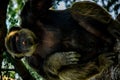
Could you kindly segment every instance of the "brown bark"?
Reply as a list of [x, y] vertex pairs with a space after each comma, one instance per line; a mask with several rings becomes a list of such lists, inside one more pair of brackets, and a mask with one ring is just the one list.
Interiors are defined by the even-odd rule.
[[35, 80], [35, 78], [33, 78], [25, 66], [22, 62], [23, 61], [12, 59], [13, 60], [13, 64], [14, 64], [16, 70], [22, 78], [24, 80]]

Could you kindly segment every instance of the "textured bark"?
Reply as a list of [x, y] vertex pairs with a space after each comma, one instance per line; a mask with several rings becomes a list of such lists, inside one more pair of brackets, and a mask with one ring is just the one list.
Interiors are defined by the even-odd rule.
[[20, 60], [16, 60], [12, 59], [14, 62], [13, 63], [15, 67], [16, 70], [22, 78], [24, 80], [35, 80], [35, 78], [33, 78], [25, 66]]

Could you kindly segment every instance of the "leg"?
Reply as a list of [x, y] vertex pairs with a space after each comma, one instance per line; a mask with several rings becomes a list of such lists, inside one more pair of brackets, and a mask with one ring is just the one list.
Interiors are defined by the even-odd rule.
[[97, 57], [94, 61], [90, 62], [90, 61], [86, 63], [82, 64], [76, 64], [67, 66], [67, 68], [64, 68], [59, 74], [60, 80], [88, 80], [95, 77], [99, 77], [102, 73], [104, 71], [113, 64], [113, 60], [111, 59], [115, 58], [114, 53], [104, 53], [106, 54], [102, 54]]
[[48, 74], [56, 75], [57, 76], [59, 72], [59, 69], [63, 66], [69, 65], [72, 64], [77, 64], [79, 60], [80, 56], [81, 55], [75, 52], [59, 52], [57, 53], [56, 53], [52, 55], [45, 61], [44, 68], [45, 72]]

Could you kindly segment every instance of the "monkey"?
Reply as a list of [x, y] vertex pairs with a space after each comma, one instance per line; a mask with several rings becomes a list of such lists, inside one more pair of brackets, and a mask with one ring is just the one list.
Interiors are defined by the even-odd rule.
[[[48, 9], [50, 8], [52, 4], [52, 0], [28, 0], [23, 9], [22, 8], [21, 16], [20, 16], [22, 21], [21, 25], [18, 27], [13, 27], [8, 34], [5, 39], [5, 45], [8, 52], [15, 58], [20, 58], [25, 57], [29, 64], [31, 66], [41, 75], [47, 80], [87, 80], [100, 73], [105, 69], [112, 64], [112, 61], [108, 56], [110, 52], [113, 52], [113, 47], [116, 41], [115, 37], [109, 33], [109, 30], [107, 30], [109, 26], [108, 25], [112, 19], [110, 15], [102, 8], [96, 4], [92, 2], [87, 1], [79, 2], [72, 5], [74, 6], [70, 8], [65, 10], [60, 11], [52, 10]], [[87, 14], [83, 15], [85, 12], [81, 13], [79, 12], [79, 8], [84, 8], [81, 5], [93, 6], [89, 8], [91, 9], [85, 7], [85, 11], [89, 10], [90, 13], [85, 13]], [[97, 8], [102, 13], [96, 13], [92, 12], [94, 8]], [[45, 6], [46, 2], [50, 4]], [[98, 18], [95, 16], [99, 15], [99, 17]], [[107, 15], [105, 19], [103, 18]], [[105, 54], [102, 53], [107, 53]]]
[[[47, 79], [45, 80], [57, 80], [57, 78], [61, 80], [67, 80], [65, 79], [70, 78], [70, 80], [75, 80], [80, 79], [84, 80], [89, 77], [93, 76], [93, 75], [98, 73], [100, 71], [97, 66], [96, 67], [96, 62], [91, 60], [91, 61], [85, 64], [78, 65], [80, 57], [82, 56], [78, 53], [70, 51], [71, 52], [63, 52], [55, 53], [51, 55], [44, 60], [44, 63], [39, 63], [42, 61], [42, 60], [39, 55], [35, 53], [36, 54], [31, 53], [32, 50], [33, 52], [33, 48], [34, 48], [35, 49], [35, 45], [37, 45], [37, 43], [35, 41], [36, 38], [34, 34], [28, 30], [27, 29], [23, 29], [16, 27], [14, 27], [12, 32], [12, 30], [9, 31], [11, 31], [6, 39], [6, 46], [8, 50], [8, 51], [14, 58], [18, 58], [18, 59], [24, 56], [28, 56], [25, 58], [27, 59], [29, 64], [39, 72], [37, 73], [39, 73]], [[100, 59], [102, 58], [106, 60], [104, 61], [109, 61], [109, 58], [108, 60], [102, 56]], [[43, 69], [41, 70], [40, 68], [41, 64], [43, 64]], [[79, 76], [73, 77], [69, 77], [72, 75], [78, 75]], [[105, 67], [104, 65], [105, 68], [106, 64], [109, 65], [109, 62], [104, 63]], [[22, 54], [18, 51], [22, 51], [23, 52]], [[18, 29], [20, 30], [16, 32], [16, 29]], [[11, 45], [12, 42], [10, 41], [14, 41], [13, 45], [12, 43]], [[35, 63], [31, 63], [32, 60]], [[76, 74], [74, 73], [76, 72], [78, 71], [78, 73]], [[101, 68], [103, 65], [100, 65]], [[69, 73], [72, 73], [70, 76]], [[34, 47], [32, 48], [31, 48], [33, 45]], [[15, 42], [17, 44], [14, 44]], [[29, 44], [32, 43], [32, 45]], [[45, 74], [45, 75], [43, 74], [44, 72]], [[27, 40], [30, 39], [32, 40]], [[13, 53], [14, 50], [14, 55]], [[100, 61], [99, 63], [101, 63]], [[52, 74], [52, 78], [51, 76]], [[35, 39], [32, 39], [33, 38]], [[19, 44], [21, 45], [18, 45]], [[19, 48], [20, 47], [22, 48]], [[43, 70], [45, 71], [42, 71]]]

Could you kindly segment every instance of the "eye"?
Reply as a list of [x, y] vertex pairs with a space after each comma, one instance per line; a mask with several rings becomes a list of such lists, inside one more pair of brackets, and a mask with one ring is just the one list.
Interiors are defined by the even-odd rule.
[[33, 45], [32, 39], [29, 38], [24, 40], [21, 42], [22, 45], [27, 47], [28, 46]]

